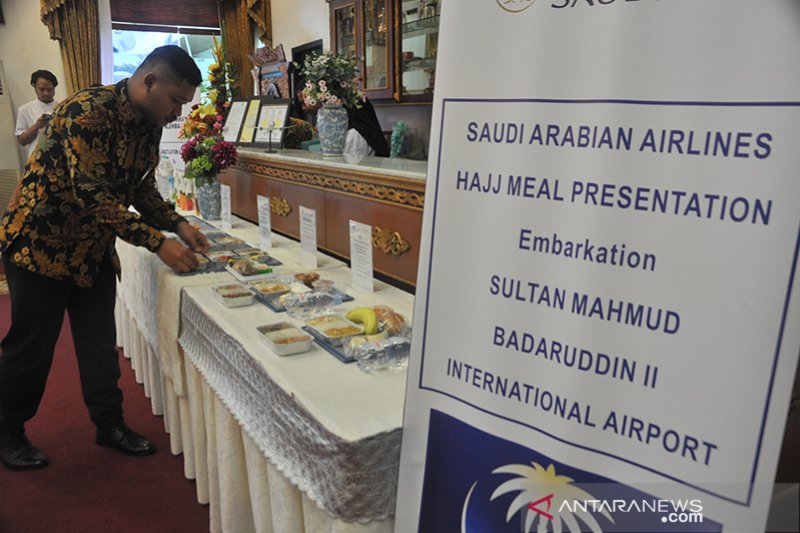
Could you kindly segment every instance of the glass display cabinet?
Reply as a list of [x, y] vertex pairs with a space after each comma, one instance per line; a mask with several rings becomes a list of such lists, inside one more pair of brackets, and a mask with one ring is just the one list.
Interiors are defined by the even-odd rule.
[[340, 7], [331, 7], [332, 42], [336, 44], [331, 46], [337, 55], [356, 56], [356, 38], [355, 34], [356, 20], [355, 3], [351, 2], [346, 2]]
[[337, 54], [354, 55], [359, 58], [364, 89], [369, 99], [378, 100], [392, 98], [394, 90], [395, 54], [392, 0], [331, 0], [330, 5], [331, 47]]
[[399, 34], [399, 54], [400, 74], [398, 84], [399, 99], [406, 101], [414, 99], [431, 99], [434, 87], [438, 44], [440, 0], [399, 0], [398, 4]]
[[354, 55], [359, 58], [363, 80], [363, 88], [371, 100], [393, 100], [399, 102], [431, 101], [435, 79], [441, 0], [330, 0], [331, 49], [339, 54]]

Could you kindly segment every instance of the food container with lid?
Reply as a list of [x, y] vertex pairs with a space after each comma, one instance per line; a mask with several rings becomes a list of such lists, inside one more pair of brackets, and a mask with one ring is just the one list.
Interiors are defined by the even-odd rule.
[[230, 258], [234, 257], [234, 253], [229, 250], [218, 250], [220, 251], [207, 252], [206, 256], [207, 256], [209, 260], [218, 263], [227, 263]]
[[250, 259], [243, 258], [243, 259], [231, 259], [226, 266], [226, 270], [233, 274], [239, 281], [251, 281], [263, 279], [270, 277], [275, 277], [272, 273], [272, 267], [264, 263]]
[[282, 356], [305, 352], [311, 349], [312, 339], [310, 335], [291, 324], [287, 322], [279, 322], [279, 323], [264, 325], [257, 328], [262, 341], [272, 351], [277, 355]]
[[267, 253], [256, 247], [242, 247], [240, 248], [235, 248], [234, 251], [237, 255], [244, 257], [255, 257], [267, 255], [265, 254]]
[[226, 283], [228, 284], [217, 285], [212, 287], [215, 297], [225, 306], [230, 308], [244, 306], [252, 304], [254, 300], [254, 293], [245, 286], [239, 283]]
[[278, 279], [270, 279], [266, 280], [262, 280], [250, 282], [250, 287], [252, 288], [262, 295], [270, 298], [277, 297], [290, 291], [290, 287], [291, 283]]
[[343, 340], [355, 335], [363, 334], [364, 330], [363, 325], [357, 324], [347, 319], [341, 315], [333, 313], [318, 316], [307, 320], [306, 324], [312, 328], [330, 344], [336, 346], [342, 346]]

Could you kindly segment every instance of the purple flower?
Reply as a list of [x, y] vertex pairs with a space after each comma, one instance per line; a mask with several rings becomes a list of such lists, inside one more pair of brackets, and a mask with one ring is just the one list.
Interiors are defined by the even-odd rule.
[[224, 169], [233, 165], [237, 162], [238, 156], [236, 145], [233, 143], [222, 140], [218, 140], [212, 148], [212, 154], [211, 158], [213, 163], [219, 166], [220, 169]]

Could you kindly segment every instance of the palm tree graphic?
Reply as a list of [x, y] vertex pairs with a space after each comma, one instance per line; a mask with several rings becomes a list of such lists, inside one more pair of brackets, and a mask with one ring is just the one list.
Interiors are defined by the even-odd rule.
[[[582, 532], [578, 519], [583, 521], [593, 533], [602, 533], [602, 529], [589, 509], [578, 508], [571, 512], [566, 510], [559, 512], [558, 503], [551, 509], [550, 502], [597, 500], [591, 494], [572, 484], [574, 480], [566, 476], [556, 474], [554, 465], [550, 464], [546, 469], [533, 461], [530, 466], [522, 464], [513, 464], [505, 465], [493, 470], [492, 474], [514, 474], [518, 476], [507, 480], [497, 487], [491, 496], [490, 501], [510, 492], [520, 492], [509, 506], [506, 518], [507, 523], [520, 510], [526, 511], [524, 533], [533, 532], [533, 528], [538, 519], [537, 533], [561, 533], [566, 530], [575, 533]], [[547, 500], [547, 508], [541, 508], [548, 513], [533, 510], [527, 506], [533, 502], [538, 503]], [[613, 519], [605, 508], [598, 511], [613, 524]], [[552, 515], [552, 519], [547, 519], [548, 515]], [[550, 495], [542, 498], [544, 494]]]

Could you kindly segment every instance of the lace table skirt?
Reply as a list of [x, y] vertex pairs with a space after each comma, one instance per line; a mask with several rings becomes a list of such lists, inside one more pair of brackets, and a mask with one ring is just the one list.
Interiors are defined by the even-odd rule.
[[324, 427], [298, 402], [273, 381], [265, 370], [243, 347], [236, 339], [224, 332], [214, 320], [191, 297], [183, 296], [181, 306], [181, 331], [179, 342], [188, 357], [223, 404], [233, 415], [246, 434], [284, 476], [318, 506], [332, 516], [348, 522], [365, 522], [384, 519], [393, 515], [396, 497], [401, 435], [401, 428], [354, 441], [344, 440]]

